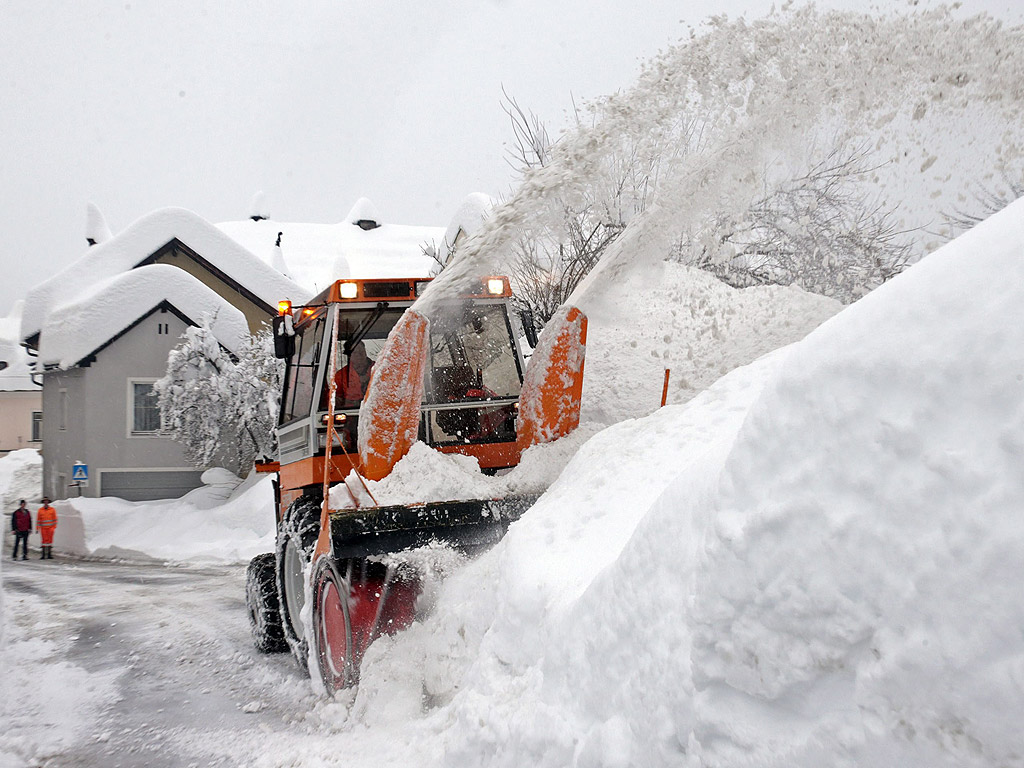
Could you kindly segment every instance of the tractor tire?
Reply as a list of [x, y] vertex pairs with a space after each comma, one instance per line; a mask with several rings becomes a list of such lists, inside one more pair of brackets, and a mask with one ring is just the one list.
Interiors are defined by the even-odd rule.
[[300, 667], [308, 670], [308, 653], [309, 645], [301, 615], [306, 604], [306, 580], [305, 576], [320, 529], [321, 499], [317, 496], [303, 496], [292, 504], [286, 511], [278, 531], [275, 569], [278, 594], [280, 599], [280, 613], [284, 639]]
[[313, 646], [316, 666], [309, 671], [311, 675], [318, 675], [324, 689], [330, 697], [338, 691], [356, 685], [358, 681], [358, 668], [350, 608], [351, 593], [349, 581], [338, 570], [338, 564], [327, 557], [322, 557], [316, 564], [313, 593]]
[[262, 653], [274, 653], [286, 651], [288, 647], [283, 634], [282, 620], [275, 576], [275, 556], [271, 552], [255, 556], [249, 563], [246, 576], [246, 598], [250, 627], [256, 649]]

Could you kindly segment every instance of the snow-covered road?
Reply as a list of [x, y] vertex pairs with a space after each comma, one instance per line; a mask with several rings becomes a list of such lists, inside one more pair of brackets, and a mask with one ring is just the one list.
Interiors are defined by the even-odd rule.
[[197, 569], [134, 564], [115, 564], [56, 559], [3, 563], [8, 659], [9, 728], [0, 740], [0, 765], [85, 766], [196, 766], [245, 764], [223, 756], [223, 743], [244, 741], [247, 733], [289, 730], [292, 715], [309, 710], [310, 687], [289, 655], [257, 655], [250, 641], [244, 603], [244, 568], [238, 566]]

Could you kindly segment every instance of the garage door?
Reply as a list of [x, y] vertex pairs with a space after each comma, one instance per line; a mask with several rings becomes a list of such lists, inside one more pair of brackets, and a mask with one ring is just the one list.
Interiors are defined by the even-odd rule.
[[201, 472], [189, 470], [173, 471], [100, 471], [100, 492], [101, 496], [114, 496], [133, 501], [141, 501], [161, 499], [177, 498], [202, 484], [200, 480]]

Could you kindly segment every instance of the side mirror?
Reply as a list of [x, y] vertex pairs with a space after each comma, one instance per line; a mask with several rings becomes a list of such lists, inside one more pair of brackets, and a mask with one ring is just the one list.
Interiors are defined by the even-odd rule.
[[524, 309], [520, 313], [524, 334], [531, 348], [536, 348], [538, 340], [538, 335], [535, 324], [532, 311]]
[[291, 314], [286, 314], [273, 317], [272, 323], [274, 340], [274, 354], [277, 359], [289, 359], [294, 355], [296, 346], [295, 339], [295, 333]]

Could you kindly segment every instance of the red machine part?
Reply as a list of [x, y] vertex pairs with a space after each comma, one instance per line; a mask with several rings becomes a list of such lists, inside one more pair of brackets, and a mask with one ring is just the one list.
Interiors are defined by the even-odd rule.
[[408, 627], [414, 621], [416, 601], [420, 592], [420, 584], [418, 580], [377, 564], [364, 561], [350, 561], [345, 574], [339, 570], [338, 563], [330, 558], [322, 558], [318, 566], [314, 587], [314, 632], [316, 653], [321, 679], [329, 694], [358, 682], [360, 664], [368, 646], [382, 634], [392, 634]]

